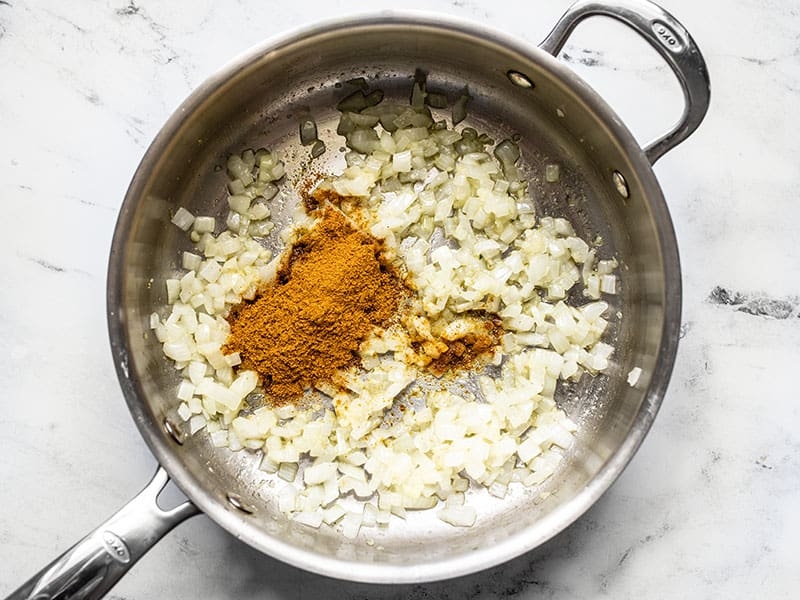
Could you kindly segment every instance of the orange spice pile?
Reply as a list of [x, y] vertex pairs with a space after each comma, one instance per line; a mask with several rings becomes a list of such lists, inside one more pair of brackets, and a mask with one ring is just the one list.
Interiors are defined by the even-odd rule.
[[372, 236], [354, 228], [340, 211], [329, 205], [317, 210], [319, 221], [301, 236], [291, 249], [274, 282], [260, 292], [253, 301], [243, 303], [234, 309], [228, 318], [232, 331], [224, 349], [226, 353], [240, 352], [244, 367], [258, 371], [272, 404], [283, 404], [297, 400], [305, 390], [321, 382], [329, 382], [336, 371], [357, 364], [359, 344], [377, 327], [386, 326], [395, 314], [407, 289], [383, 254], [380, 242]]
[[[441, 352], [438, 348], [432, 353], [427, 353], [424, 362], [430, 361], [424, 366], [435, 375], [440, 376], [448, 372], [470, 368], [480, 363], [482, 359], [488, 358], [489, 353], [498, 346], [503, 329], [499, 319], [483, 313], [474, 313], [480, 319], [479, 324], [474, 330], [449, 340], [437, 339], [441, 346]], [[424, 351], [425, 345], [414, 344]]]

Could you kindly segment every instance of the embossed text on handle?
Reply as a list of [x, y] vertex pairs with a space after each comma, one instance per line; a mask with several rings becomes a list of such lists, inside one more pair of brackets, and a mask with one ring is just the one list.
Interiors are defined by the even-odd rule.
[[680, 39], [671, 28], [661, 21], [655, 20], [652, 24], [652, 29], [659, 41], [669, 50], [676, 53], [682, 52], [684, 48]]

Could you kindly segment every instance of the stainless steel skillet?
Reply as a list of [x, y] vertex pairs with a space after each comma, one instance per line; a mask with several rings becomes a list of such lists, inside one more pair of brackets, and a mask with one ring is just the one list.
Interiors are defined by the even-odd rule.
[[[386, 583], [425, 581], [459, 576], [497, 564], [532, 549], [560, 532], [590, 507], [625, 468], [652, 424], [667, 386], [677, 346], [681, 299], [679, 258], [669, 213], [650, 165], [694, 131], [708, 108], [709, 86], [705, 64], [692, 38], [673, 17], [648, 1], [578, 2], [566, 13], [538, 49], [463, 21], [393, 13], [325, 24], [255, 49], [234, 61], [197, 89], [168, 121], [143, 158], [123, 203], [114, 237], [108, 273], [108, 319], [112, 349], [121, 383], [132, 417], [162, 467], [139, 496], [15, 592], [10, 598], [101, 597], [150, 546], [177, 524], [201, 510], [234, 535], [263, 552], [304, 569], [339, 578]], [[179, 270], [180, 252], [190, 246], [168, 218], [178, 205], [203, 214], [225, 214], [224, 163], [227, 156], [250, 146], [283, 149], [290, 183], [302, 181], [312, 162], [297, 142], [298, 120], [311, 113], [329, 150], [312, 164], [315, 170], [333, 172], [342, 164], [341, 139], [335, 135], [336, 103], [347, 91], [346, 81], [361, 77], [391, 98], [405, 101], [416, 69], [427, 71], [429, 85], [455, 99], [466, 84], [472, 97], [466, 124], [499, 140], [518, 134], [532, 193], [540, 213], [568, 217], [583, 238], [603, 237], [603, 252], [620, 260], [620, 293], [611, 300], [621, 317], [608, 334], [616, 348], [614, 365], [607, 376], [586, 379], [560, 392], [562, 404], [581, 429], [562, 469], [539, 490], [516, 492], [502, 501], [477, 493], [472, 502], [481, 508], [478, 523], [468, 530], [450, 528], [427, 513], [413, 514], [403, 526], [365, 533], [351, 542], [331, 529], [314, 530], [287, 520], [277, 509], [276, 497], [254, 454], [214, 448], [204, 435], [187, 436], [175, 411], [176, 376], [148, 329], [149, 314], [166, 306], [163, 281]], [[672, 131], [642, 150], [617, 116], [594, 91], [555, 57], [579, 21], [594, 15], [610, 16], [632, 27], [658, 51], [678, 77], [686, 100], [685, 112]], [[192, 501], [165, 512], [154, 501], [170, 476]], [[273, 220], [286, 223], [298, 198], [288, 185]], [[548, 163], [559, 163], [563, 175], [557, 187], [544, 181], [541, 173]], [[634, 366], [643, 369], [639, 383], [629, 387], [625, 377]]]

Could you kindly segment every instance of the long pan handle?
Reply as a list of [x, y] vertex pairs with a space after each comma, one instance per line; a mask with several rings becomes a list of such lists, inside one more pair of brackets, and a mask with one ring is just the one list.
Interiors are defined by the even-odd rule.
[[705, 62], [695, 42], [685, 28], [669, 13], [657, 5], [647, 0], [610, 0], [603, 2], [580, 0], [570, 7], [539, 47], [554, 56], [558, 54], [577, 25], [587, 17], [598, 15], [610, 17], [626, 24], [646, 40], [668, 64], [677, 78], [683, 91], [685, 103], [683, 114], [673, 129], [643, 149], [650, 163], [654, 164], [660, 157], [686, 139], [701, 123], [708, 109], [710, 101], [710, 80]]
[[170, 479], [165, 470], [159, 467], [152, 479], [144, 489], [119, 511], [29, 580], [9, 596], [7, 600], [40, 600], [95, 599], [103, 597], [141, 556], [176, 525], [200, 511], [188, 501], [168, 511], [162, 510], [157, 503], [157, 497]]

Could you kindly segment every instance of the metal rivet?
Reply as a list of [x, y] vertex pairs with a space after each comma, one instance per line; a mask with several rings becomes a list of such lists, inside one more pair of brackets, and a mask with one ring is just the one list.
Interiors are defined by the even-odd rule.
[[529, 89], [534, 87], [534, 84], [531, 79], [527, 76], [517, 71], [511, 70], [507, 71], [507, 76], [512, 83], [516, 86]]
[[183, 444], [187, 435], [182, 431], [174, 424], [168, 419], [170, 418], [165, 418], [163, 422], [163, 427], [166, 432], [174, 439], [174, 441], [180, 445], [184, 445]]
[[626, 180], [620, 172], [615, 170], [612, 174], [612, 179], [614, 183], [615, 187], [618, 192], [622, 197], [627, 199], [630, 195], [628, 185]]
[[253, 514], [256, 510], [254, 508], [244, 503], [240, 496], [232, 493], [227, 493], [226, 497], [228, 501], [232, 506], [238, 510], [247, 514]]

